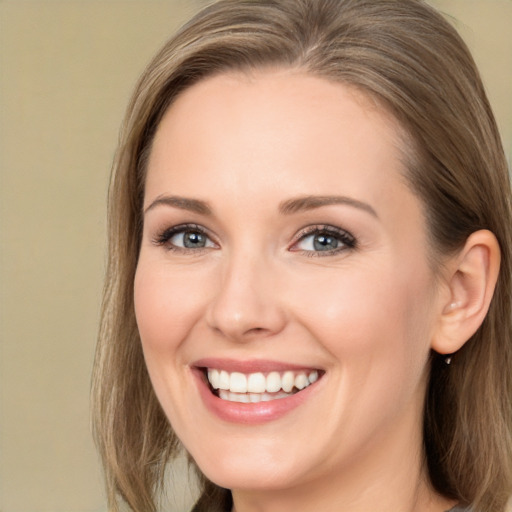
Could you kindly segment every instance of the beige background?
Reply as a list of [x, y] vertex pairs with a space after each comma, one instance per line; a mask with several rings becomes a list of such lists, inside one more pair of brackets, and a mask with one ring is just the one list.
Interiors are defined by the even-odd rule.
[[[103, 272], [106, 185], [119, 125], [130, 91], [148, 59], [168, 37], [177, 24], [196, 10], [201, 0], [44, 0], [0, 0], [0, 479], [0, 512], [93, 512], [105, 510], [100, 471], [89, 433], [88, 395]], [[509, 158], [512, 152], [512, 0], [432, 0], [438, 6], [455, 17], [479, 64], [498, 118]], [[183, 504], [176, 504], [175, 511], [185, 510]]]

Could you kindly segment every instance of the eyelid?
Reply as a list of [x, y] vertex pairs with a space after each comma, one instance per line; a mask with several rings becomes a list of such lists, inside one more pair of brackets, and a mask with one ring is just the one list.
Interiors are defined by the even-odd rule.
[[[296, 252], [302, 252], [310, 256], [329, 256], [352, 249], [357, 248], [357, 240], [349, 231], [329, 224], [318, 224], [305, 227], [297, 233], [289, 250]], [[341, 241], [342, 246], [338, 248], [325, 251], [319, 251], [294, 248], [303, 240], [308, 237], [320, 233], [325, 233], [336, 237]]]
[[[347, 230], [328, 224], [314, 224], [301, 229], [295, 236], [288, 250], [295, 252], [301, 252], [310, 256], [328, 256], [355, 248], [357, 245], [356, 238]], [[172, 251], [197, 254], [209, 249], [215, 248], [210, 246], [193, 248], [182, 247], [170, 243], [171, 239], [178, 234], [189, 231], [203, 234], [216, 248], [220, 247], [218, 243], [207, 228], [195, 223], [183, 223], [177, 225], [165, 228], [160, 230], [152, 237], [151, 242], [157, 246], [164, 246], [167, 250]], [[336, 237], [341, 243], [341, 247], [324, 251], [300, 249], [296, 247], [301, 241], [310, 236], [323, 233]]]
[[218, 244], [208, 229], [203, 226], [193, 223], [184, 223], [159, 230], [151, 240], [154, 245], [161, 246], [165, 246], [168, 250], [181, 252], [192, 253], [196, 254], [202, 252], [202, 251], [211, 249], [212, 247], [189, 248], [177, 246], [170, 243], [171, 239], [178, 234], [190, 231], [199, 233], [205, 236], [216, 246], [218, 246]]

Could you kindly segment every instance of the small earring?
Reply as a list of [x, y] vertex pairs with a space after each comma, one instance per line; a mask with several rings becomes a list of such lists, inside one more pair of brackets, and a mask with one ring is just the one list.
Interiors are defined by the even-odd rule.
[[445, 364], [449, 366], [450, 364], [451, 366], [452, 360], [452, 356], [448, 356], [444, 358], [444, 360]]

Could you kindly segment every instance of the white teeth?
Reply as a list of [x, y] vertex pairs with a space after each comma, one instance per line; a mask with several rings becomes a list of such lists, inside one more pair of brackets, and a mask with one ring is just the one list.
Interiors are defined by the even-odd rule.
[[208, 379], [211, 385], [214, 389], [219, 389], [219, 371], [215, 369], [208, 369]]
[[220, 371], [219, 375], [218, 388], [224, 390], [229, 390], [230, 388], [230, 376], [228, 372], [224, 371]]
[[252, 393], [262, 393], [266, 391], [266, 380], [265, 376], [261, 373], [254, 373], [249, 375], [247, 385], [247, 390]]
[[250, 399], [249, 397], [250, 396], [245, 393], [236, 393], [229, 391], [223, 390], [219, 390], [219, 397], [223, 399], [224, 400], [235, 402], [245, 403], [249, 403]]
[[251, 403], [257, 403], [261, 401], [261, 397], [262, 397], [261, 393], [250, 393], [249, 395], [249, 399]]
[[[240, 372], [229, 373], [224, 370], [220, 370], [212, 368], [207, 370], [207, 377], [213, 389], [219, 390], [219, 397], [227, 400], [241, 402], [255, 402], [271, 400], [285, 396], [289, 396], [294, 388], [300, 391], [318, 380], [319, 376], [319, 372], [315, 370], [308, 372], [295, 372], [290, 370], [281, 374], [276, 371], [271, 372], [266, 376], [261, 372], [254, 373], [247, 375]], [[279, 393], [282, 389], [283, 393]]]
[[295, 387], [300, 390], [304, 389], [305, 387], [309, 385], [309, 381], [307, 376], [303, 373], [300, 374], [295, 377]]
[[247, 378], [244, 374], [237, 372], [232, 372], [230, 378], [230, 386], [229, 388], [231, 392], [242, 393], [247, 393]]
[[219, 397], [224, 400], [233, 402], [246, 403], [256, 403], [270, 401], [287, 397], [292, 396], [292, 393], [279, 392], [274, 394], [264, 393], [239, 393], [223, 390], [219, 390]]
[[295, 381], [295, 377], [293, 372], [292, 371], [288, 371], [283, 375], [282, 382], [282, 387], [283, 391], [288, 392], [289, 392], [293, 389]]
[[279, 373], [277, 372], [272, 372], [270, 373], [269, 373], [266, 379], [266, 390], [269, 392], [276, 392], [280, 391], [281, 387], [281, 377]]

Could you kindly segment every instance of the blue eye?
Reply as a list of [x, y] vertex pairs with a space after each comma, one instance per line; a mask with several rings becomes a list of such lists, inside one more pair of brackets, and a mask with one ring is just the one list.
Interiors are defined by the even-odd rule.
[[200, 232], [196, 231], [186, 231], [175, 234], [168, 240], [171, 244], [177, 247], [181, 247], [189, 249], [203, 248], [213, 245], [206, 235]]
[[311, 227], [303, 233], [298, 242], [293, 246], [293, 250], [296, 250], [317, 253], [323, 252], [328, 254], [332, 254], [337, 252], [355, 247], [355, 238], [347, 232], [335, 227], [323, 227]]
[[197, 250], [216, 247], [216, 246], [203, 229], [198, 226], [185, 226], [177, 226], [166, 230], [157, 237], [154, 242], [158, 245], [164, 245], [171, 250]]

